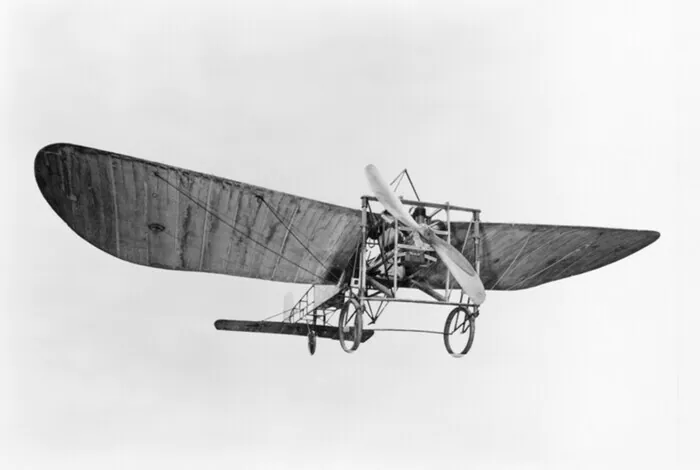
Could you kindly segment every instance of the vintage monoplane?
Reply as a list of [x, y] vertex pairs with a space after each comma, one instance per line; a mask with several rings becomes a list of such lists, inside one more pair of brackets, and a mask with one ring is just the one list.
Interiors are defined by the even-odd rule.
[[[216, 329], [307, 336], [310, 354], [315, 353], [317, 337], [337, 339], [345, 352], [353, 352], [376, 332], [363, 323], [375, 324], [390, 302], [409, 302], [453, 307], [441, 332], [447, 352], [458, 358], [471, 349], [477, 318], [487, 290], [521, 290], [596, 269], [626, 257], [655, 241], [660, 233], [652, 231], [583, 227], [482, 222], [480, 209], [421, 201], [405, 169], [390, 186], [372, 164], [364, 168], [373, 196], [362, 195], [360, 210], [352, 209], [226, 179], [104, 151], [68, 144], [52, 144], [40, 150], [35, 160], [35, 177], [41, 192], [52, 208], [78, 235], [101, 250], [126, 261], [156, 268], [217, 273], [290, 283], [312, 284], [297, 303], [285, 298], [288, 309], [263, 321], [216, 320]], [[409, 182], [416, 200], [400, 199], [392, 188], [404, 179]], [[426, 294], [425, 299], [399, 297], [399, 290], [412, 289]]]

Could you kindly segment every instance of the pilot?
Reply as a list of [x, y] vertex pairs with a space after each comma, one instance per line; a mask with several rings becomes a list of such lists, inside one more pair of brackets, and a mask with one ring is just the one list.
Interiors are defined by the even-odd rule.
[[[381, 248], [382, 252], [374, 260], [370, 261], [370, 268], [377, 268], [384, 272], [385, 270], [384, 262], [388, 263], [386, 274], [392, 278], [394, 274], [394, 265], [393, 267], [395, 245], [398, 237], [398, 243], [404, 243], [404, 237], [400, 230], [397, 232], [394, 219], [387, 210], [381, 214], [381, 219], [369, 233], [370, 238], [377, 240]], [[399, 257], [396, 270], [398, 279], [402, 279], [405, 274], [405, 270], [402, 264], [402, 258]]]
[[[386, 210], [381, 214], [382, 220], [382, 228], [378, 237], [378, 241], [382, 247], [385, 253], [389, 253], [394, 249], [397, 235], [396, 230], [396, 226], [393, 217]], [[400, 243], [403, 241], [403, 237], [399, 230], [398, 235], [398, 242]]]
[[[426, 252], [431, 248], [427, 243], [423, 241], [417, 233], [413, 233], [408, 239], [406, 243], [415, 246], [417, 250], [406, 250], [405, 261], [406, 268], [410, 271], [414, 271], [425, 265], [426, 260], [433, 261], [436, 259]], [[434, 222], [428, 220], [425, 207], [419, 206], [412, 209], [410, 214], [419, 225], [424, 225], [430, 223], [431, 226], [435, 224]]]
[[418, 206], [413, 209], [411, 214], [414, 219], [419, 225], [421, 224], [425, 224], [427, 219], [426, 214], [426, 209], [423, 207]]

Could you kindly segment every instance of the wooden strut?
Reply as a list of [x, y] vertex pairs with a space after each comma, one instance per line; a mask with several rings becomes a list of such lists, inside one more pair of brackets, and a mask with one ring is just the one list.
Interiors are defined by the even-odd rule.
[[[434, 208], [443, 209], [445, 208], [445, 204], [434, 203], [402, 199], [401, 202], [405, 205]], [[459, 211], [476, 213], [480, 213], [482, 211], [479, 209], [471, 208], [459, 206], [449, 205], [450, 209]], [[368, 201], [378, 201], [377, 197], [371, 196], [361, 196]]]
[[[301, 336], [307, 336], [309, 331], [310, 325], [303, 323], [276, 322], [262, 321], [228, 320], [220, 319], [213, 324], [217, 330], [237, 331], [241, 332], [260, 333], [279, 334]], [[318, 338], [325, 338], [337, 340], [339, 339], [338, 327], [323, 325], [316, 325], [312, 327]], [[361, 342], [365, 342], [374, 335], [374, 330], [363, 330]]]
[[368, 275], [367, 279], [372, 286], [373, 286], [378, 290], [388, 297], [393, 298], [395, 297], [394, 292], [383, 284], [373, 277]]
[[[399, 287], [397, 276], [397, 258], [401, 248], [426, 252], [430, 250], [399, 243], [395, 237], [394, 263], [395, 269], [391, 278], [393, 286], [391, 290], [384, 284], [366, 273], [367, 220], [366, 211], [371, 209], [368, 201], [378, 201], [374, 196], [362, 196], [362, 207], [363, 237], [360, 244], [362, 257], [360, 264], [360, 270], [359, 301], [367, 302], [366, 307], [370, 307], [370, 302], [395, 302], [438, 305], [460, 306], [464, 307], [470, 305], [470, 300], [464, 301], [464, 292], [460, 290], [460, 297], [458, 302], [449, 301], [453, 290], [450, 285], [451, 277], [448, 270], [444, 287], [444, 295], [427, 284], [414, 279], [410, 280], [410, 285], [428, 295], [435, 300], [416, 300], [395, 298]], [[441, 204], [429, 202], [402, 200], [402, 204], [436, 208], [436, 212], [445, 210], [447, 222], [447, 230], [436, 232], [445, 235], [448, 243], [452, 244], [451, 211], [471, 212], [472, 217], [460, 253], [464, 253], [470, 235], [474, 238], [475, 262], [475, 270], [480, 273], [482, 252], [481, 247], [480, 210], [453, 205], [448, 202]], [[411, 230], [398, 226], [398, 222], [394, 220], [395, 236], [399, 230]], [[366, 291], [368, 287], [377, 290], [373, 295]], [[471, 232], [472, 226], [474, 226], [473, 235]]]

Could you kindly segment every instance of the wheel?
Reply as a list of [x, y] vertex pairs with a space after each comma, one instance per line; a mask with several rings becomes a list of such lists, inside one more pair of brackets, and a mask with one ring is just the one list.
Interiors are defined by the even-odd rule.
[[[339, 343], [345, 352], [351, 353], [358, 349], [361, 343], [363, 326], [362, 311], [360, 304], [356, 299], [350, 299], [344, 305], [341, 310], [338, 322]], [[350, 346], [345, 342], [351, 341]]]
[[316, 333], [312, 330], [310, 330], [308, 334], [308, 348], [310, 355], [314, 355], [316, 350], [317, 342], [317, 337]]
[[468, 353], [472, 345], [475, 331], [475, 319], [473, 314], [463, 307], [457, 307], [450, 312], [446, 320], [443, 333], [443, 337], [446, 350], [451, 355], [456, 358], [462, 357]]

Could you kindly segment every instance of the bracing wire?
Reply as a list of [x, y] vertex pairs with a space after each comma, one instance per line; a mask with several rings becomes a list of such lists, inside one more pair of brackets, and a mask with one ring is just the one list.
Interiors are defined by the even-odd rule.
[[374, 328], [373, 331], [397, 332], [419, 333], [430, 334], [436, 334], [443, 335], [443, 332], [427, 330], [415, 329], [411, 329], [389, 328]]
[[267, 317], [262, 320], [263, 321], [267, 321], [271, 319], [294, 311], [294, 308], [290, 308], [292, 309], [287, 309], [280, 312]]
[[160, 179], [180, 193], [189, 199], [196, 205], [201, 208], [237, 233], [248, 239], [252, 242], [266, 250], [278, 256], [282, 259], [322, 281], [326, 281], [324, 278], [295, 262], [260, 242], [244, 232], [238, 229], [232, 224], [208, 208], [206, 204], [203, 204], [187, 192], [174, 185], [161, 176], [156, 172], [154, 172], [155, 176]]
[[257, 198], [266, 205], [275, 218], [285, 227], [292, 236], [325, 270], [334, 278], [336, 282], [340, 279], [328, 268], [324, 262], [320, 260], [302, 240], [294, 233], [289, 225], [287, 225], [277, 213], [265, 199], [260, 195], [255, 194]]

